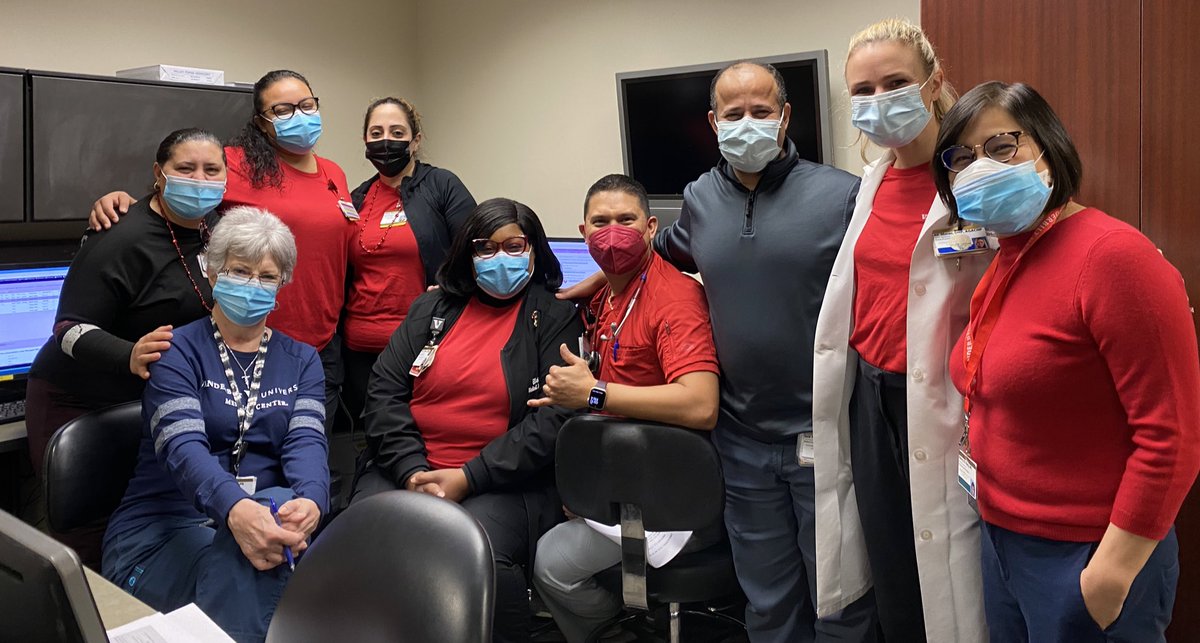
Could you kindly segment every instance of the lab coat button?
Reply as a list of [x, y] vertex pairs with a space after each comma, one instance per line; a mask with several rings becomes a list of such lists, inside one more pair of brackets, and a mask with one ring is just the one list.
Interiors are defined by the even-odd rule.
[[924, 462], [927, 458], [927, 453], [922, 449], [916, 449], [913, 454], [914, 458], [919, 462]]
[[924, 379], [924, 371], [920, 368], [914, 368], [912, 372], [912, 379], [916, 382], [922, 382]]
[[923, 296], [926, 292], [926, 287], [922, 284], [919, 283], [914, 286], [914, 290], [915, 294], [919, 296]]
[[920, 532], [919, 536], [922, 541], [929, 541], [933, 539], [933, 534], [930, 530], [926, 529]]

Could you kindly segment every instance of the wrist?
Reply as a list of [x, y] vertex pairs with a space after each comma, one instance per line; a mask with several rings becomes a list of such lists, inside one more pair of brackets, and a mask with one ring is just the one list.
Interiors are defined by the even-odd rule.
[[1088, 582], [1102, 588], [1128, 590], [1140, 570], [1132, 569], [1125, 565], [1119, 564], [1100, 555], [1094, 555], [1083, 571], [1088, 575]]

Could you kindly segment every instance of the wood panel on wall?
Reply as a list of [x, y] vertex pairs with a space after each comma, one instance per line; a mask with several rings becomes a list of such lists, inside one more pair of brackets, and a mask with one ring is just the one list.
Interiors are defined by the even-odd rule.
[[[1043, 95], [1063, 120], [1083, 159], [1084, 179], [1079, 202], [1098, 207], [1142, 230], [1183, 274], [1193, 306], [1200, 302], [1200, 212], [1191, 193], [1200, 183], [1200, 125], [1195, 121], [1200, 95], [1195, 66], [1200, 57], [1200, 3], [1157, 0], [922, 0], [921, 23], [944, 61], [948, 78], [962, 91], [989, 79], [1027, 82]], [[1177, 519], [1181, 572], [1168, 641], [1200, 641], [1200, 500], [1194, 491], [1185, 503]]]
[[1138, 176], [1140, 172], [1139, 133], [1140, 108], [1139, 94], [1140, 0], [922, 0], [921, 23], [944, 62], [947, 78], [962, 93], [984, 81], [1024, 82], [1040, 92], [1064, 122], [1083, 159], [1084, 177], [1079, 202], [1099, 208], [1137, 227], [1139, 207]]
[[[1142, 0], [1143, 39], [1141, 44], [1142, 92], [1142, 124], [1141, 229], [1182, 273], [1194, 308], [1200, 301], [1200, 213], [1193, 192], [1200, 183], [1200, 165], [1195, 152], [1200, 149], [1200, 125], [1195, 121], [1200, 98], [1200, 91], [1194, 66], [1200, 59], [1200, 3], [1165, 0]], [[1167, 637], [1169, 641], [1200, 641], [1200, 495], [1194, 490], [1180, 513], [1176, 526], [1180, 547], [1180, 579], [1173, 621]]]

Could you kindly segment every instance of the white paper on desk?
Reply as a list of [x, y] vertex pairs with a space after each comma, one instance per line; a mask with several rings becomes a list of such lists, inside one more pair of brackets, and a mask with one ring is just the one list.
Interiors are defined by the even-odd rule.
[[207, 615], [194, 604], [190, 604], [165, 615], [158, 613], [148, 616], [107, 632], [110, 643], [235, 643]]
[[[651, 567], [658, 568], [664, 565], [674, 558], [684, 547], [692, 535], [693, 531], [678, 531], [658, 532], [646, 531], [645, 536], [646, 558]], [[587, 519], [583, 519], [590, 527], [619, 545], [621, 542], [620, 525], [609, 526]]]

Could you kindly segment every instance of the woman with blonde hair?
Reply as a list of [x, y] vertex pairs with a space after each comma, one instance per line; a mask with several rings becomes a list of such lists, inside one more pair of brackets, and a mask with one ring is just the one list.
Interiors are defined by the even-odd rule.
[[991, 257], [981, 230], [959, 229], [938, 197], [931, 166], [941, 120], [956, 98], [922, 29], [904, 20], [890, 19], [871, 25], [850, 40], [845, 70], [853, 123], [870, 142], [885, 149], [882, 156], [865, 167], [855, 211], [832, 271], [817, 327], [813, 400], [814, 448], [809, 454], [802, 443], [799, 456], [814, 459], [817, 519], [818, 613], [823, 616], [840, 609], [873, 589], [881, 633], [887, 641], [986, 641], [981, 596], [977, 516], [957, 482], [956, 456], [962, 428], [961, 399], [949, 379], [946, 356], [967, 321], [970, 295]]

